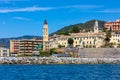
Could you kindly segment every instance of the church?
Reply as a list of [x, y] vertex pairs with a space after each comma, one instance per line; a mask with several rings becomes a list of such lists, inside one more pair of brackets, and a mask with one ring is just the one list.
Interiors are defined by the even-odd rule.
[[68, 39], [71, 38], [74, 40], [73, 47], [83, 46], [81, 47], [86, 48], [98, 48], [103, 46], [104, 42], [105, 41], [103, 41], [105, 37], [105, 33], [99, 30], [99, 26], [98, 21], [95, 21], [95, 23], [93, 27], [94, 27], [94, 31], [84, 32], [75, 33], [71, 33], [69, 36], [63, 35], [56, 35], [56, 34], [50, 37], [49, 38], [48, 31], [48, 25], [46, 20], [45, 19], [43, 30], [43, 50], [54, 48], [59, 48], [59, 46], [66, 47], [64, 48], [68, 47], [69, 43], [68, 45]]

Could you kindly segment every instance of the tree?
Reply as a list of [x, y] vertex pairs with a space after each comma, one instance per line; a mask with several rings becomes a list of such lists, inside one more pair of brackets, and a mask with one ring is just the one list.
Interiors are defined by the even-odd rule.
[[57, 52], [56, 48], [52, 48], [51, 50], [50, 48], [50, 54], [55, 53]]
[[106, 32], [107, 30], [107, 28], [103, 28], [103, 30], [101, 31]]
[[70, 39], [69, 37], [68, 42], [70, 46], [71, 48], [72, 46], [74, 42], [74, 41], [71, 37]]
[[51, 51], [45, 51], [45, 52], [40, 50], [39, 54], [40, 52], [39, 56], [44, 57], [48, 57], [52, 55], [50, 52]]
[[74, 26], [72, 29], [73, 34], [74, 33], [78, 33], [80, 29], [79, 28], [78, 26]]
[[57, 34], [62, 35], [69, 35], [69, 32], [65, 31], [67, 32], [62, 32], [64, 31], [60, 32]]
[[114, 43], [112, 41], [110, 44], [111, 49], [113, 46], [114, 48]]
[[59, 43], [58, 48], [64, 48], [66, 46], [64, 45], [60, 45]]
[[106, 29], [106, 36], [104, 40], [105, 42], [105, 46], [110, 47], [110, 44], [109, 44], [111, 36], [111, 31], [109, 30], [108, 32]]
[[61, 46], [59, 43], [58, 48], [62, 48], [62, 44]]
[[118, 48], [120, 48], [120, 43], [118, 43]]

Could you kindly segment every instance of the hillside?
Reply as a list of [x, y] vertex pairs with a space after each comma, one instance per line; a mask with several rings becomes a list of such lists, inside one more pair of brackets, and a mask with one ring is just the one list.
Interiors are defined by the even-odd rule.
[[[93, 26], [94, 26], [96, 20], [91, 20], [84, 23], [81, 23], [68, 26], [66, 26], [59, 30], [51, 34], [51, 35], [55, 34], [66, 33], [73, 33], [76, 29], [76, 32], [82, 30], [87, 30], [85, 31], [92, 30], [93, 30]], [[97, 20], [99, 25], [99, 29], [103, 29], [104, 27], [105, 21]]]
[[[84, 30], [88, 31], [89, 30], [93, 30], [93, 27], [96, 20], [91, 20], [84, 23], [81, 23], [68, 26], [64, 27], [61, 29], [49, 35], [57, 34], [61, 34], [62, 33], [66, 34], [74, 32], [79, 32], [80, 30]], [[3, 46], [9, 48], [10, 44], [10, 40], [13, 39], [28, 39], [39, 38], [43, 38], [39, 36], [32, 36], [26, 35], [24, 36], [12, 38], [0, 38], [0, 47]], [[102, 29], [104, 28], [105, 21], [97, 20], [99, 24], [99, 28]]]

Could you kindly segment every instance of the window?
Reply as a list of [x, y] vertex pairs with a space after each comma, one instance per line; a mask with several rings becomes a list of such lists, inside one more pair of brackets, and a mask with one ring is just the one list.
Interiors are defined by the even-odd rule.
[[95, 45], [95, 41], [94, 39], [94, 43]]
[[77, 40], [76, 43], [77, 45]]
[[91, 45], [91, 40], [90, 43]]
[[7, 56], [7, 53], [3, 53], [3, 56]]
[[83, 43], [84, 44], [85, 44], [84, 40]]
[[3, 50], [3, 52], [7, 52], [7, 50]]

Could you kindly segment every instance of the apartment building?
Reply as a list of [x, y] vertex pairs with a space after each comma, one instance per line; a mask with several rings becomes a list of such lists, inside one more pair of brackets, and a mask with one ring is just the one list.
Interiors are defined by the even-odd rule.
[[8, 48], [0, 47], [0, 57], [7, 57], [11, 54], [9, 54], [9, 49]]
[[120, 20], [117, 20], [113, 22], [106, 22], [105, 24], [105, 28], [107, 28], [109, 30], [116, 31], [120, 31]]
[[10, 40], [10, 53], [18, 53], [19, 51], [19, 42], [21, 41], [17, 40]]
[[42, 40], [30, 39], [23, 39], [19, 40], [10, 40], [10, 52], [13, 53], [26, 54], [32, 54], [32, 52], [37, 50], [38, 49], [42, 47], [41, 44], [42, 44]]
[[34, 50], [35, 51], [37, 50], [42, 47], [37, 47], [42, 44], [42, 40], [31, 39], [27, 40], [29, 39], [26, 40], [20, 40], [19, 45], [19, 54], [32, 54]]

